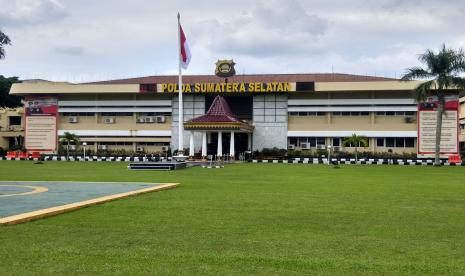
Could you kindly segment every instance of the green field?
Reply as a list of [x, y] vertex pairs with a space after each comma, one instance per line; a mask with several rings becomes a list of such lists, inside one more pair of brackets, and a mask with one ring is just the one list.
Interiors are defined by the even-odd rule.
[[55, 180], [181, 182], [181, 186], [177, 189], [137, 196], [83, 209], [62, 215], [14, 226], [0, 227], [0, 275], [46, 274], [122, 274], [150, 274], [221, 275], [244, 274], [277, 275], [308, 274], [388, 274], [392, 275], [407, 274], [456, 275], [465, 274], [465, 167], [384, 166], [354, 165], [337, 169], [322, 165], [288, 164], [239, 164], [216, 170], [197, 168], [169, 172], [127, 171], [125, 163], [103, 163], [47, 162], [42, 165], [35, 165], [31, 162], [0, 161], [0, 180]]

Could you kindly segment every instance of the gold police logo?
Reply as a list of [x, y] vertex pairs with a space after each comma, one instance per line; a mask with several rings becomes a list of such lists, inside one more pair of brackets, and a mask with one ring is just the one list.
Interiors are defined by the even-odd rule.
[[235, 64], [233, 60], [218, 60], [216, 63], [216, 65], [215, 74], [220, 77], [231, 77], [235, 75], [236, 74], [234, 66]]

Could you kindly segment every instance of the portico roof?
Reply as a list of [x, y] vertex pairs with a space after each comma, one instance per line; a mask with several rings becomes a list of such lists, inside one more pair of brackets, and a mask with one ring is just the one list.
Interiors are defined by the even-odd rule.
[[226, 100], [222, 96], [217, 95], [214, 100], [206, 114], [192, 119], [188, 121], [184, 124], [184, 128], [188, 130], [200, 129], [209, 130], [215, 130], [213, 129], [222, 130], [238, 130], [248, 132], [252, 132], [253, 128], [250, 124], [237, 118], [237, 116], [233, 114]]

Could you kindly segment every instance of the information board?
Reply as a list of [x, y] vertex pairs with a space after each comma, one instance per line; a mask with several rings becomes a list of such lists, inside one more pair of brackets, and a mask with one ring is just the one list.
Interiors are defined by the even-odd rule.
[[[429, 96], [426, 101], [419, 104], [418, 107], [418, 157], [425, 158], [434, 158], [436, 137], [437, 111], [438, 102], [436, 96]], [[445, 110], [442, 116], [442, 123], [440, 143], [440, 153], [441, 158], [446, 158], [450, 155], [458, 154], [459, 149], [458, 134], [458, 95], [454, 94], [446, 95]]]
[[57, 149], [57, 122], [58, 102], [56, 98], [48, 97], [31, 97], [25, 99], [25, 148], [29, 151], [39, 151], [49, 153], [55, 153]]

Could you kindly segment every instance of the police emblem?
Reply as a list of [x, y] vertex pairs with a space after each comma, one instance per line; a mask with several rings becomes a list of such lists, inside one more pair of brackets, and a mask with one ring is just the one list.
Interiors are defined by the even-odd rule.
[[216, 65], [215, 74], [220, 77], [224, 77], [225, 78], [234, 76], [236, 74], [234, 66], [235, 64], [233, 60], [218, 60], [216, 63]]

